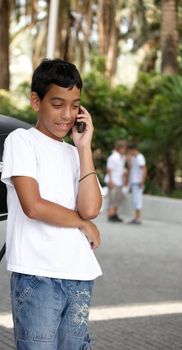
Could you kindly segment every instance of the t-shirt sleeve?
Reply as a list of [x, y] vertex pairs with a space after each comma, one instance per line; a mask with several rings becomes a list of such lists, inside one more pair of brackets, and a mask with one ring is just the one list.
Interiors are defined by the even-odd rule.
[[142, 167], [146, 165], [146, 162], [144, 156], [141, 154], [139, 154], [138, 157], [137, 162], [138, 160], [138, 164], [141, 168]]
[[8, 135], [6, 139], [4, 144], [3, 161], [3, 168], [1, 180], [7, 185], [12, 185], [11, 176], [25, 176], [32, 177], [37, 179], [37, 164], [35, 152], [35, 149], [28, 134], [26, 130], [22, 129], [17, 129]]
[[115, 168], [116, 164], [115, 158], [111, 155], [110, 157], [109, 155], [107, 162], [107, 166], [106, 166], [108, 170], [113, 170]]
[[102, 197], [105, 197], [105, 192], [101, 185], [99, 180], [97, 176], [97, 180], [98, 184], [101, 194]]

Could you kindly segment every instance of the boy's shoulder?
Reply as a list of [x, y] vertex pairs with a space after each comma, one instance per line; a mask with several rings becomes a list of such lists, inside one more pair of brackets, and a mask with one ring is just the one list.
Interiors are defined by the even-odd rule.
[[[21, 144], [23, 142], [34, 144], [36, 144], [36, 140], [40, 145], [40, 141], [42, 141], [42, 138], [38, 137], [36, 137], [35, 131], [33, 127], [28, 128], [30, 129], [18, 128], [16, 129], [10, 133], [9, 134], [7, 137], [7, 141], [10, 139], [16, 141], [20, 140]], [[69, 153], [73, 153], [77, 156], [76, 157], [78, 156], [78, 152], [76, 147], [73, 145], [65, 141], [63, 141], [65, 151]]]
[[142, 153], [138, 153], [137, 158], [138, 163], [142, 165], [145, 165], [146, 161], [144, 155]]
[[138, 153], [137, 158], [141, 159], [145, 159], [144, 155], [142, 153]]
[[25, 139], [31, 140], [31, 136], [29, 130], [31, 129], [18, 128], [10, 132], [6, 138], [5, 143], [6, 143], [10, 141], [15, 142], [19, 140], [27, 140]]
[[119, 153], [120, 152], [118, 152], [115, 150], [114, 149], [110, 155], [109, 154], [108, 160], [110, 160], [115, 161], [116, 160], [117, 161], [118, 159], [119, 161], [121, 157]]
[[8, 137], [15, 137], [17, 136], [28, 137], [30, 134], [29, 130], [31, 129], [18, 128], [9, 133]]

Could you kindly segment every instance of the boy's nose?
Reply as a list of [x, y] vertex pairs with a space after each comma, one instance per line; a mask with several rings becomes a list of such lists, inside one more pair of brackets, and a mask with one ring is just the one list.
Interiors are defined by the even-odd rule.
[[71, 117], [71, 109], [69, 107], [65, 107], [62, 111], [62, 113], [61, 113], [63, 118], [68, 119]]

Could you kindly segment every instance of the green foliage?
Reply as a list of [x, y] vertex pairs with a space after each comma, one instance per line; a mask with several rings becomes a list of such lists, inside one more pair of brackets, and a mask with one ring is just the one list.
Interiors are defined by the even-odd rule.
[[36, 118], [35, 114], [30, 105], [21, 105], [18, 98], [12, 93], [4, 90], [0, 90], [0, 114], [3, 114], [9, 116], [14, 117], [18, 119], [23, 120], [30, 123], [31, 124], [35, 124]]
[[85, 77], [84, 82], [84, 87], [82, 95], [82, 104], [88, 109], [92, 116], [95, 129], [95, 133], [93, 143], [94, 148], [101, 148], [104, 150], [108, 149], [111, 150], [113, 146], [114, 141], [119, 138], [124, 138], [127, 136], [126, 123], [126, 116], [127, 105], [129, 102], [129, 92], [124, 86], [120, 86], [113, 88], [110, 85], [109, 81], [106, 80], [101, 73], [93, 72]]
[[13, 101], [13, 99], [10, 93], [5, 90], [0, 90], [0, 112], [1, 114], [10, 115], [14, 117], [16, 117], [18, 113], [18, 109], [15, 106], [15, 101]]
[[174, 189], [175, 175], [177, 170], [182, 167], [181, 155], [182, 149], [181, 143], [182, 131], [182, 114], [181, 110], [182, 92], [182, 78], [179, 76], [168, 76], [141, 74], [131, 94], [133, 103], [132, 102], [133, 107], [130, 111], [130, 117], [129, 134], [133, 136], [134, 139], [140, 143], [142, 151], [144, 152], [147, 157], [149, 170], [149, 180], [154, 181], [154, 185], [159, 187], [161, 192], [169, 193]]
[[[164, 76], [153, 74], [141, 73], [134, 87], [130, 92], [126, 87], [120, 85], [115, 87], [111, 86], [108, 80], [104, 78], [102, 72], [94, 71], [84, 77], [84, 85], [81, 104], [86, 107], [92, 115], [95, 130], [93, 141], [93, 147], [95, 163], [102, 184], [104, 179], [106, 160], [113, 148], [114, 142], [118, 139], [124, 139], [131, 140], [138, 143], [140, 149], [147, 158], [148, 176], [145, 192], [161, 195], [169, 195], [178, 197], [182, 197], [182, 191], [179, 186], [175, 186], [175, 178], [181, 179], [182, 159], [182, 111], [181, 107], [182, 95], [182, 77], [178, 76]], [[30, 105], [21, 105], [14, 95], [1, 90], [0, 93], [0, 113], [13, 116], [31, 123], [35, 125], [36, 117]], [[28, 94], [28, 86], [21, 86], [21, 91], [24, 96], [24, 88]]]
[[97, 54], [99, 53], [95, 50], [94, 49], [90, 56], [90, 63], [93, 71], [98, 72], [102, 74], [104, 74], [106, 70], [106, 62], [105, 62], [106, 60], [104, 56]]
[[128, 135], [126, 117], [128, 112], [129, 98], [130, 94], [126, 87], [122, 86], [119, 86], [112, 88], [109, 81], [105, 79], [101, 72], [95, 71], [86, 76], [84, 79], [84, 86], [82, 94], [82, 99], [81, 103], [88, 109], [92, 116], [95, 130], [93, 141], [93, 148], [95, 152], [95, 163], [102, 183], [105, 171], [106, 158], [113, 148], [114, 143], [118, 139], [127, 139]]
[[28, 102], [31, 90], [30, 85], [27, 81], [23, 81], [23, 82], [19, 84], [16, 90], [16, 93], [20, 95], [20, 97], [24, 96], [27, 100]]

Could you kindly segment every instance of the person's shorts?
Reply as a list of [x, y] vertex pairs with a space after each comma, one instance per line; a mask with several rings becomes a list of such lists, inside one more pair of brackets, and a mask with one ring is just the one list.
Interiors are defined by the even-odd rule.
[[110, 189], [109, 188], [108, 195], [108, 208], [112, 208], [119, 207], [121, 203], [122, 197], [122, 186], [115, 186], [114, 188]]
[[133, 184], [131, 185], [132, 201], [134, 210], [141, 210], [143, 205], [143, 187], [139, 187], [141, 186], [138, 184]]
[[91, 340], [88, 334], [88, 321], [91, 297], [94, 281], [80, 281], [60, 279], [29, 275], [13, 272], [11, 278], [11, 293], [15, 340], [17, 350], [69, 350], [92, 349]]

